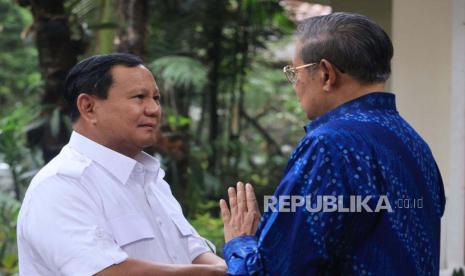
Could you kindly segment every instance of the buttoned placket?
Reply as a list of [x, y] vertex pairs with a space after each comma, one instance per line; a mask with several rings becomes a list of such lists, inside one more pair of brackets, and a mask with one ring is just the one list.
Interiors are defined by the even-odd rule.
[[173, 248], [169, 246], [168, 242], [172, 239], [167, 235], [169, 230], [166, 225], [169, 221], [164, 222], [162, 217], [168, 218], [164, 209], [156, 195], [152, 190], [151, 186], [157, 178], [158, 174], [157, 172], [148, 171], [143, 168], [140, 164], [136, 164], [135, 169], [136, 174], [141, 176], [140, 183], [141, 183], [144, 191], [146, 201], [156, 225], [155, 229], [158, 233], [158, 236], [163, 236], [163, 244], [167, 251], [169, 256], [175, 264], [178, 259]]

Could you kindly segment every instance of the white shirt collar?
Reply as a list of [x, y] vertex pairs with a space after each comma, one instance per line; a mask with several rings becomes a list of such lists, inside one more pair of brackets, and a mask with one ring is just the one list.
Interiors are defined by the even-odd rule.
[[142, 151], [133, 159], [104, 146], [84, 136], [73, 130], [68, 145], [75, 150], [80, 153], [101, 165], [117, 178], [121, 183], [126, 184], [131, 173], [135, 170], [141, 172], [146, 170], [155, 173], [157, 173], [160, 167], [160, 162], [155, 158]]

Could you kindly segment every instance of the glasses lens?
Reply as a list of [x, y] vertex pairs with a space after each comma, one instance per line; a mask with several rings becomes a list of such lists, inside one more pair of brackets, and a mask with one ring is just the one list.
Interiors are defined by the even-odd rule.
[[289, 66], [284, 67], [284, 70], [283, 70], [286, 76], [291, 83], [295, 83], [296, 79], [296, 73], [294, 68], [288, 65]]
[[295, 83], [297, 79], [297, 75], [295, 70], [291, 70], [289, 73], [289, 76], [288, 77], [291, 83]]

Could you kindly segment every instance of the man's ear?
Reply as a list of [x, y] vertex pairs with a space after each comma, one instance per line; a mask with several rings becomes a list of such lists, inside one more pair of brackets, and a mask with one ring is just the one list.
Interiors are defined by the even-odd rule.
[[333, 87], [336, 83], [338, 75], [337, 74], [336, 68], [328, 61], [326, 59], [322, 59], [320, 62], [319, 66], [321, 70], [323, 85], [323, 90], [327, 92], [331, 91]]
[[79, 110], [80, 116], [83, 120], [91, 124], [96, 124], [97, 120], [95, 111], [96, 103], [97, 100], [95, 96], [89, 94], [83, 93], [81, 93], [78, 97], [76, 102], [78, 110]]

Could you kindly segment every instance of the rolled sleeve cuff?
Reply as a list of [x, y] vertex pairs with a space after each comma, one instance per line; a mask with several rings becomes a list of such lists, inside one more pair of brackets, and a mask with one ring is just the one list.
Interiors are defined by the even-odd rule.
[[199, 256], [204, 253], [208, 252], [212, 252], [211, 251], [208, 247], [203, 239], [199, 238], [194, 238], [189, 240], [189, 253], [191, 261], [192, 262]]
[[258, 244], [255, 236], [241, 236], [233, 239], [226, 243], [224, 247], [224, 254], [228, 267], [227, 275], [252, 275], [263, 270], [262, 265], [258, 248]]
[[210, 252], [210, 249], [209, 249], [205, 246], [198, 245], [198, 246], [193, 247], [189, 249], [190, 259], [191, 257], [191, 264], [195, 259], [196, 258], [204, 253]]
[[111, 252], [102, 252], [102, 254], [95, 254], [95, 251], [82, 253], [80, 256], [71, 259], [62, 266], [60, 270], [63, 275], [94, 275], [99, 272], [112, 265], [120, 263], [124, 261], [128, 258], [128, 254], [121, 250], [115, 250]]

